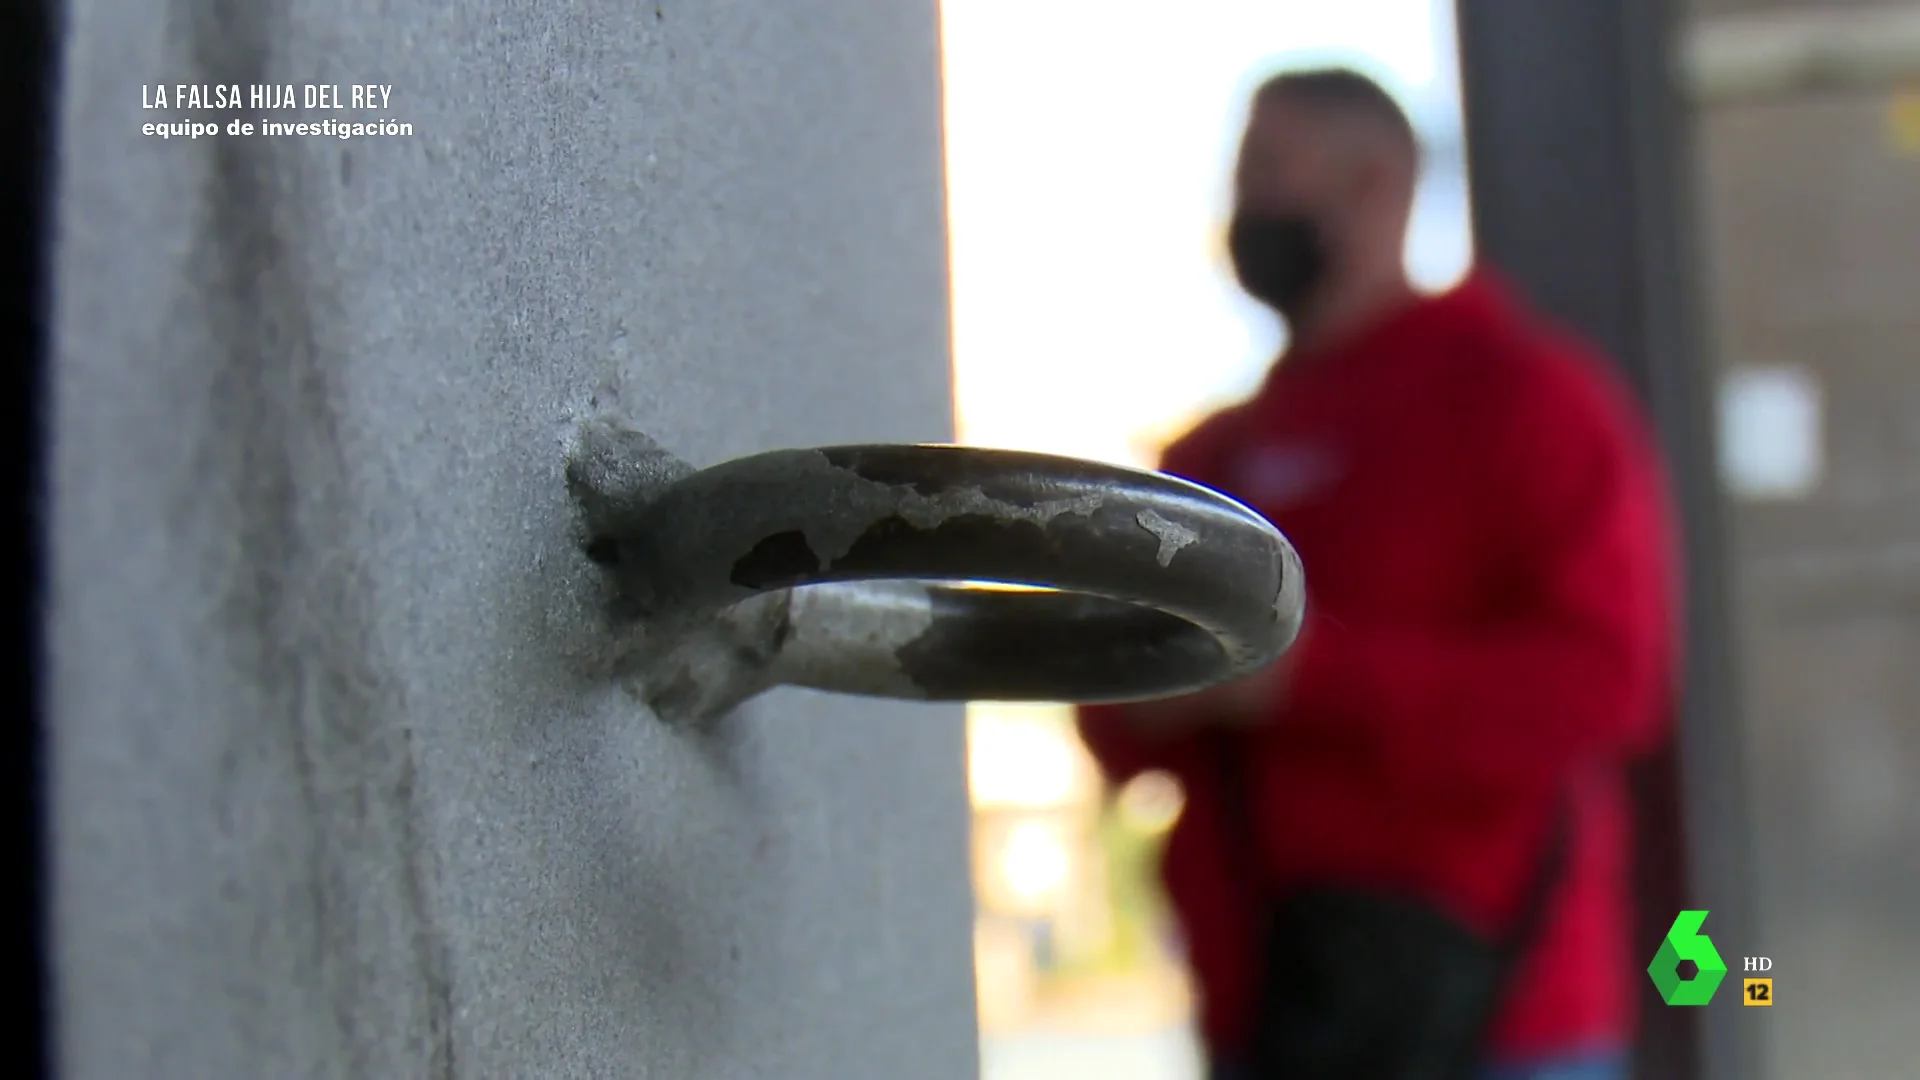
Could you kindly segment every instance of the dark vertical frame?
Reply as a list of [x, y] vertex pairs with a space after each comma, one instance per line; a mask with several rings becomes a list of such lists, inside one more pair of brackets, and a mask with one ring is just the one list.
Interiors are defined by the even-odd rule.
[[1645, 983], [1639, 1080], [1730, 1080], [1763, 1075], [1759, 1034], [1737, 1004], [1739, 954], [1757, 951], [1759, 922], [1744, 814], [1745, 774], [1736, 705], [1719, 489], [1715, 469], [1708, 358], [1689, 203], [1693, 196], [1687, 101], [1677, 79], [1678, 14], [1671, 0], [1455, 0], [1476, 250], [1515, 281], [1538, 306], [1587, 335], [1617, 360], [1649, 405], [1673, 461], [1687, 531], [1689, 664], [1682, 721], [1675, 745], [1636, 776], [1640, 826], [1640, 937], [1648, 960], [1675, 913], [1685, 906], [1711, 909], [1709, 929], [1732, 969], [1713, 1007], [1666, 1008]]
[[14, 518], [23, 544], [15, 566], [24, 595], [13, 611], [20, 624], [15, 638], [28, 646], [19, 653], [24, 702], [12, 712], [13, 752], [6, 754], [9, 818], [25, 870], [8, 923], [9, 939], [23, 985], [16, 1000], [14, 1059], [26, 1063], [26, 1076], [51, 1076], [50, 982], [45, 861], [48, 850], [45, 807], [42, 675], [45, 541], [43, 505], [50, 300], [47, 222], [50, 218], [56, 40], [54, 4], [45, 0], [21, 0], [6, 5], [0, 19], [0, 113], [0, 143], [7, 151], [0, 169], [0, 248], [8, 265], [0, 276], [0, 332], [16, 419], [7, 429], [14, 451], [6, 461], [16, 471]]

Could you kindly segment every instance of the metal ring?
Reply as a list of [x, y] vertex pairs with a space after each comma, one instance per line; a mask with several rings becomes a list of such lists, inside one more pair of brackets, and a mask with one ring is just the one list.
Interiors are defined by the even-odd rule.
[[[945, 445], [867, 445], [773, 451], [689, 473], [667, 485], [598, 543], [629, 600], [650, 616], [666, 619], [728, 609], [757, 596], [791, 589], [761, 661], [770, 681], [839, 692], [920, 699], [1087, 702], [1138, 700], [1187, 692], [1251, 673], [1278, 658], [1296, 638], [1305, 610], [1301, 562], [1289, 542], [1259, 514], [1220, 493], [1167, 475], [1059, 456]], [[973, 584], [994, 583], [1047, 591], [1018, 591]]]

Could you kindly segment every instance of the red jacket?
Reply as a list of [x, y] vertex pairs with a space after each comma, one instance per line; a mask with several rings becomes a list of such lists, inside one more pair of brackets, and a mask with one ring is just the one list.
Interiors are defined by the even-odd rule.
[[1217, 769], [1223, 739], [1246, 738], [1235, 751], [1253, 772], [1262, 879], [1270, 890], [1309, 880], [1414, 891], [1490, 934], [1505, 930], [1541, 860], [1556, 798], [1570, 796], [1575, 819], [1566, 868], [1535, 945], [1521, 967], [1489, 1049], [1502, 1057], [1629, 1041], [1640, 958], [1633, 953], [1624, 762], [1658, 738], [1671, 711], [1677, 664], [1675, 545], [1664, 468], [1635, 404], [1601, 360], [1527, 314], [1482, 272], [1447, 294], [1423, 300], [1329, 350], [1285, 358], [1253, 400], [1213, 416], [1166, 452], [1163, 469], [1232, 494], [1272, 519], [1295, 544], [1305, 564], [1310, 611], [1287, 692], [1267, 724], [1247, 737], [1203, 730], [1153, 742], [1136, 737], [1107, 706], [1080, 710], [1084, 740], [1114, 783], [1150, 769], [1169, 770], [1188, 796], [1164, 855], [1164, 881], [1183, 926], [1208, 1046], [1229, 1055], [1243, 1041], [1255, 972], [1250, 874], [1223, 819]]

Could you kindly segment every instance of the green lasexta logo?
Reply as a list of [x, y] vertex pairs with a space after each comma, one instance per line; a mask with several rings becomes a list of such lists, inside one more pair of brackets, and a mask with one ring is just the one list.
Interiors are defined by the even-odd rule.
[[[1671, 1006], [1703, 1006], [1709, 1003], [1726, 973], [1727, 968], [1711, 939], [1699, 931], [1710, 912], [1704, 910], [1688, 910], [1679, 913], [1647, 970], [1664, 1002]], [[1690, 979], [1681, 978], [1678, 966], [1683, 961], [1693, 961], [1698, 972]]]

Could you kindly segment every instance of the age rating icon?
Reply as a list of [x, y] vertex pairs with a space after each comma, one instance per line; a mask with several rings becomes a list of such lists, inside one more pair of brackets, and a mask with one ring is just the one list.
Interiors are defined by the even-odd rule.
[[[1704, 1006], [1709, 1004], [1728, 969], [1710, 938], [1700, 931], [1709, 913], [1706, 909], [1679, 912], [1647, 970], [1664, 1002], [1671, 1006]], [[1683, 961], [1691, 961], [1697, 969], [1691, 978], [1681, 976], [1680, 965]]]

